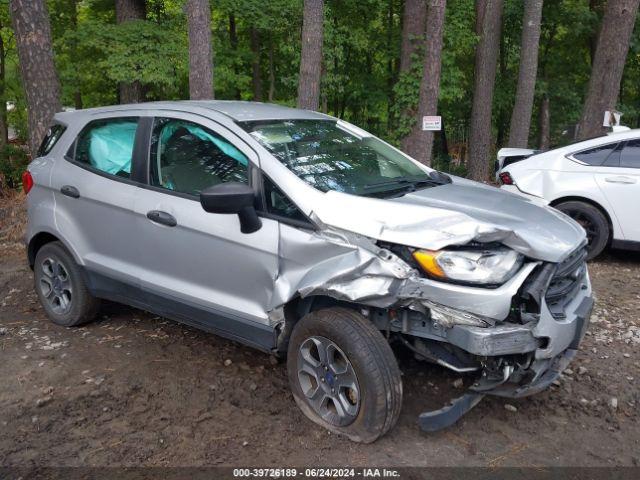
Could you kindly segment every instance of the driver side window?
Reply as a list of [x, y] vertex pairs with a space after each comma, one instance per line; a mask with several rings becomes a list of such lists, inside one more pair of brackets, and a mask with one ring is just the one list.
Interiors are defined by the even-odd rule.
[[176, 192], [197, 195], [205, 188], [221, 183], [232, 182], [248, 183], [248, 160], [246, 156], [221, 136], [202, 126], [185, 120], [166, 118], [156, 118], [153, 129], [150, 152], [151, 184]]

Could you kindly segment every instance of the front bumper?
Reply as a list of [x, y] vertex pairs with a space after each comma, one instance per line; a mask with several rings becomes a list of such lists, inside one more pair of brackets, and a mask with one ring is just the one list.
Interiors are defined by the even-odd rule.
[[462, 325], [456, 325], [451, 328], [440, 330], [440, 338], [474, 355], [483, 356], [496, 356], [534, 352], [536, 360], [551, 359], [559, 355], [574, 344], [577, 349], [576, 336], [582, 338], [588, 322], [593, 302], [591, 286], [588, 275], [585, 273], [575, 297], [566, 305], [564, 318], [560, 319], [555, 318], [549, 308], [544, 298], [541, 299], [539, 321], [521, 325], [517, 324], [504, 323], [491, 327], [481, 327]]
[[521, 371], [515, 370], [504, 382], [494, 386], [489, 385], [481, 380], [472, 385], [471, 390], [498, 396], [516, 398], [528, 396], [541, 392], [550, 386], [568, 365], [574, 357], [589, 325], [589, 321], [594, 302], [590, 296], [581, 301], [574, 314], [574, 319], [571, 323], [573, 327], [573, 336], [566, 348], [553, 358], [536, 359], [528, 368]]
[[579, 345], [587, 329], [594, 302], [590, 295], [581, 300], [574, 317], [572, 324], [574, 328], [574, 335], [567, 348], [554, 358], [535, 360], [527, 370], [523, 371], [513, 370], [511, 375], [507, 376], [503, 382], [490, 382], [483, 376], [463, 395], [455, 399], [441, 409], [420, 414], [418, 421], [421, 429], [428, 432], [437, 431], [452, 425], [462, 416], [480, 402], [486, 394], [511, 398], [518, 398], [536, 394], [548, 388], [568, 365], [576, 354]]
[[569, 258], [568, 269], [561, 265], [555, 270], [564, 280], [566, 271], [570, 271], [574, 281], [566, 297], [559, 303], [553, 295], [548, 306], [546, 292], [556, 277], [550, 268], [536, 277], [541, 280], [523, 288], [529, 292], [536, 291], [540, 294], [536, 298], [540, 307], [538, 319], [523, 325], [503, 323], [492, 327], [483, 328], [459, 325], [447, 330], [445, 339], [453, 344], [480, 357], [482, 368], [477, 379], [467, 392], [439, 410], [422, 413], [419, 418], [420, 427], [426, 431], [435, 431], [451, 425], [472, 408], [487, 394], [511, 398], [525, 397], [543, 391], [554, 382], [575, 356], [587, 329], [594, 303], [587, 268], [576, 268]]

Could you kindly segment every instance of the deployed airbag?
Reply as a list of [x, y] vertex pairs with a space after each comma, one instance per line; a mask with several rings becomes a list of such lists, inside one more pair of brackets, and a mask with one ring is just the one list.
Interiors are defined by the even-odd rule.
[[111, 123], [91, 130], [90, 135], [89, 158], [91, 165], [102, 171], [115, 175], [121, 172], [131, 173], [132, 154], [137, 126], [137, 120], [123, 120], [125, 121]]

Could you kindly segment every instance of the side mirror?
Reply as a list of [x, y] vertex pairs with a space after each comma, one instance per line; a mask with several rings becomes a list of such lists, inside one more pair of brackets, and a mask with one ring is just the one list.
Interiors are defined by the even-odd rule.
[[200, 202], [204, 210], [210, 213], [227, 214], [238, 214], [242, 233], [252, 233], [260, 229], [262, 225], [261, 221], [256, 212], [254, 206], [255, 194], [252, 188], [245, 184], [236, 182], [229, 182], [220, 184], [207, 188], [200, 193]]

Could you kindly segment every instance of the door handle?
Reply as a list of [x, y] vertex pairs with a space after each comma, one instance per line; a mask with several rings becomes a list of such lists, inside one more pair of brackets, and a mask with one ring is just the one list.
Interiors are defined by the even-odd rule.
[[76, 199], [80, 197], [80, 194], [77, 188], [69, 185], [63, 185], [60, 190], [63, 195]]
[[152, 221], [156, 223], [171, 227], [174, 227], [178, 224], [174, 216], [164, 211], [152, 210], [147, 213], [147, 218]]
[[628, 184], [633, 184], [638, 183], [636, 179], [632, 177], [622, 176], [615, 176], [611, 177], [605, 177], [605, 181], [609, 183]]

